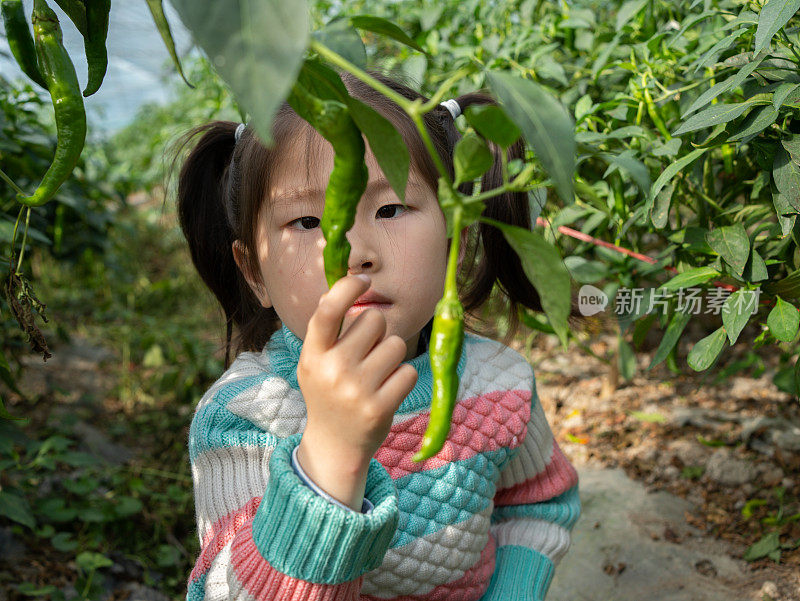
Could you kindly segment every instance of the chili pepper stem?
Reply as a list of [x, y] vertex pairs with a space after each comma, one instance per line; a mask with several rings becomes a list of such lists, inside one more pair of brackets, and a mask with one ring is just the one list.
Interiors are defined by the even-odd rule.
[[0, 169], [0, 177], [18, 193], [20, 194], [24, 194], [24, 191], [18, 186], [15, 183], [7, 174]]

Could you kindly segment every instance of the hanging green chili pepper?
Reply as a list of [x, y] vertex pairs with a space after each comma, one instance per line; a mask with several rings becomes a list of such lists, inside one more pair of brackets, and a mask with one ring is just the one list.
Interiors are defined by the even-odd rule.
[[7, 40], [12, 53], [22, 71], [36, 83], [47, 90], [47, 85], [38, 66], [34, 44], [23, 9], [22, 0], [2, 0], [0, 6], [2, 13]]
[[35, 46], [39, 64], [51, 95], [52, 102], [54, 107], [58, 140], [54, 159], [35, 192], [30, 196], [17, 194], [17, 200], [28, 206], [41, 206], [53, 197], [57, 190], [72, 172], [80, 157], [84, 145], [86, 133], [86, 117], [79, 84], [74, 66], [62, 43], [62, 34], [56, 14], [49, 8], [44, 0], [34, 0], [33, 17]]
[[425, 432], [420, 450], [413, 456], [413, 461], [418, 462], [430, 458], [441, 450], [448, 435], [459, 384], [457, 369], [462, 350], [464, 335], [464, 316], [463, 307], [458, 297], [456, 282], [460, 235], [461, 209], [457, 207], [453, 214], [453, 226], [444, 294], [442, 298], [436, 305], [431, 336], [429, 355], [433, 382], [430, 418]]
[[334, 151], [334, 164], [326, 190], [324, 208], [320, 226], [326, 242], [323, 255], [326, 279], [329, 287], [347, 274], [350, 245], [346, 238], [346, 234], [354, 223], [358, 204], [366, 188], [369, 173], [364, 159], [365, 145], [361, 132], [349, 114], [345, 105], [333, 100], [323, 100], [309, 93], [302, 84], [296, 81], [288, 100], [290, 105], [326, 139], [332, 144]]
[[645, 87], [643, 87], [643, 95], [647, 111], [654, 124], [666, 140], [670, 140], [672, 136], [670, 134], [650, 94], [649, 90]]
[[88, 37], [87, 36], [86, 8], [82, 0], [55, 0], [57, 5], [65, 12], [84, 38]]
[[108, 28], [111, 0], [92, 0], [86, 3], [86, 35], [84, 39], [84, 43], [88, 66], [88, 80], [87, 85], [83, 92], [83, 96], [88, 97], [98, 90], [104, 78], [107, 68], [107, 54], [106, 41]]

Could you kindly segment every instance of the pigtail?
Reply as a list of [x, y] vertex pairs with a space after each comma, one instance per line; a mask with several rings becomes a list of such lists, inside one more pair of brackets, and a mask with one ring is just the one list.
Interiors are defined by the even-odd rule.
[[232, 244], [237, 237], [235, 231], [237, 211], [232, 208], [235, 204], [233, 196], [237, 187], [236, 167], [232, 168], [232, 157], [235, 147], [236, 123], [225, 121], [212, 121], [191, 130], [178, 139], [173, 164], [182, 149], [196, 137], [201, 136], [197, 143], [188, 154], [180, 170], [177, 194], [177, 207], [180, 226], [189, 246], [192, 261], [203, 281], [216, 297], [224, 312], [226, 324], [225, 369], [230, 365], [231, 338], [234, 323], [241, 329], [249, 325], [252, 330], [253, 317], [263, 310], [241, 274], [233, 257]]

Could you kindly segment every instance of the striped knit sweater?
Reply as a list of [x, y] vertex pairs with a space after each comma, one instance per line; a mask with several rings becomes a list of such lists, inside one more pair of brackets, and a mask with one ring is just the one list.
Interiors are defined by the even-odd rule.
[[295, 373], [303, 342], [284, 326], [275, 332], [261, 353], [243, 352], [199, 401], [190, 429], [189, 444], [201, 551], [189, 579], [187, 600], [386, 600], [544, 600], [558, 562], [570, 546], [570, 532], [580, 514], [577, 474], [555, 441], [537, 396], [532, 367], [518, 352], [487, 338], [467, 332], [458, 367], [460, 383], [449, 436], [439, 454], [419, 464], [412, 461], [428, 422], [432, 381], [427, 351], [408, 361], [420, 373], [415, 387], [396, 412], [390, 433], [369, 464], [365, 495], [375, 508], [364, 514], [334, 505], [305, 484], [292, 468], [291, 457], [306, 423], [306, 411]]

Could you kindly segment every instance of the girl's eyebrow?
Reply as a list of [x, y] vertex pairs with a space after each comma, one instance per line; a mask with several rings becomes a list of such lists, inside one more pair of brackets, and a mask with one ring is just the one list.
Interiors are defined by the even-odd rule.
[[[324, 201], [325, 190], [308, 187], [302, 187], [298, 188], [294, 188], [276, 193], [273, 198], [275, 203], [285, 202], [302, 199], [306, 198], [312, 200]], [[387, 179], [379, 179], [368, 183], [365, 194], [372, 195], [392, 188]], [[406, 187], [418, 187], [423, 185], [420, 183], [409, 180]]]

